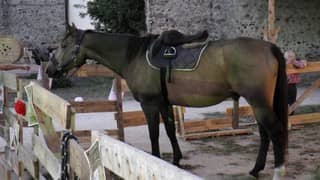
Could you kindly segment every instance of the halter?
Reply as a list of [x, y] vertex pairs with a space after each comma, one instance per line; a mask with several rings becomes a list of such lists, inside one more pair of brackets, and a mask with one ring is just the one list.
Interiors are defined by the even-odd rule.
[[[83, 40], [85, 36], [85, 33], [89, 30], [83, 31], [81, 30], [77, 30], [76, 36], [76, 40], [75, 45], [73, 48], [72, 53], [72, 62], [77, 65], [77, 55], [78, 55], [80, 51], [80, 47]], [[55, 67], [56, 66], [58, 71], [60, 71], [66, 66], [70, 63], [68, 62], [62, 63], [60, 66], [59, 63], [55, 57], [56, 56], [51, 56], [53, 57], [49, 59], [52, 63]]]

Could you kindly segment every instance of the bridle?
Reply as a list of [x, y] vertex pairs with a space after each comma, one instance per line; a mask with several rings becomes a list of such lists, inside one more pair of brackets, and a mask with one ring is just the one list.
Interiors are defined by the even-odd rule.
[[[72, 62], [77, 66], [82, 66], [79, 64], [77, 64], [77, 57], [80, 51], [81, 44], [84, 38], [87, 31], [90, 31], [88, 30], [85, 31], [81, 30], [76, 30], [76, 41], [74, 46], [72, 50], [72, 57], [71, 62]], [[50, 59], [49, 57], [50, 62], [56, 67], [58, 71], [60, 71], [70, 63], [69, 61], [59, 64], [59, 63], [55, 57], [55, 55], [53, 55]]]

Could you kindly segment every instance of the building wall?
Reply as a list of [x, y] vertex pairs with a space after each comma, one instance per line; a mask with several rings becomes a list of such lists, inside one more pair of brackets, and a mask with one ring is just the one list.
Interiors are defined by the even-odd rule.
[[[170, 29], [177, 29], [186, 33], [194, 33], [201, 30], [207, 29], [210, 33], [211, 39], [232, 38], [243, 36], [247, 36], [255, 38], [262, 38], [263, 29], [267, 22], [267, 18], [268, 0], [263, 0], [259, 1], [255, 0], [146, 0], [147, 26], [149, 32], [154, 33], [159, 33], [162, 31]], [[306, 0], [276, 0], [276, 26], [281, 28], [278, 38], [277, 44], [284, 50], [291, 49], [297, 52], [299, 57], [311, 59], [320, 59], [320, 1]]]
[[55, 43], [59, 40], [65, 31], [65, 6], [63, 0], [0, 0], [0, 35], [10, 35], [14, 37], [23, 42], [23, 45], [30, 47], [37, 47], [41, 46], [48, 45]]

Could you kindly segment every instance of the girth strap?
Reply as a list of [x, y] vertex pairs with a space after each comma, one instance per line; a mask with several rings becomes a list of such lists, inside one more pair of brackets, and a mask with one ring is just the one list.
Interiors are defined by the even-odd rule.
[[168, 94], [166, 83], [166, 77], [167, 69], [165, 68], [160, 68], [160, 74], [161, 86], [161, 90], [164, 101], [167, 105], [169, 105]]

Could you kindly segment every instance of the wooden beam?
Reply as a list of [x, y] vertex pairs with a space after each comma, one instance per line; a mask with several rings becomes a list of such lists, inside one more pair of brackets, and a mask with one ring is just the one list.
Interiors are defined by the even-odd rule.
[[275, 0], [269, 0], [268, 3], [268, 41], [273, 42], [271, 43], [275, 43], [276, 39], [275, 21]]
[[197, 120], [185, 121], [184, 124], [184, 128], [185, 134], [193, 133], [198, 132], [202, 132], [206, 131], [215, 130], [232, 127], [232, 120], [229, 118], [222, 118], [220, 119], [211, 119]]
[[196, 139], [212, 137], [225, 136], [243, 135], [253, 134], [251, 133], [253, 133], [252, 129], [248, 128], [250, 129], [239, 129], [225, 130], [221, 130], [213, 132], [195, 133], [185, 135], [185, 140], [196, 140]]
[[60, 170], [61, 165], [60, 160], [56, 158], [56, 157], [48, 148], [42, 141], [38, 136], [34, 135], [33, 138], [33, 151], [35, 155], [43, 166], [44, 166], [49, 173], [53, 179], [59, 179], [60, 177], [61, 168]]
[[[144, 111], [130, 111], [128, 112], [124, 112], [122, 113], [123, 119], [123, 127], [131, 127], [138, 126], [147, 125], [147, 120], [143, 112]], [[115, 119], [118, 119], [118, 113], [115, 114]], [[160, 123], [164, 122], [163, 121], [160, 115]]]
[[98, 112], [114, 112], [117, 110], [116, 105], [116, 101], [84, 101], [82, 102], [70, 102], [70, 103], [73, 109], [74, 108], [76, 113], [81, 113]]
[[[132, 111], [128, 112], [123, 112], [122, 119], [123, 117], [123, 126], [124, 128], [127, 127], [137, 126], [146, 125], [147, 122], [144, 113], [141, 111]], [[116, 119], [118, 119], [118, 113], [114, 115], [116, 115]]]
[[[239, 112], [239, 116], [248, 116], [253, 115], [253, 112], [251, 107], [249, 106], [241, 106], [243, 107], [239, 107], [238, 114]], [[233, 109], [231, 108], [227, 108], [226, 110], [226, 114], [228, 117], [232, 117], [233, 115]]]
[[38, 122], [44, 138], [46, 143], [48, 147], [52, 152], [57, 153], [60, 151], [60, 137], [56, 132], [51, 118], [47, 116], [37, 107], [35, 107], [36, 117], [36, 118]]
[[124, 129], [123, 120], [124, 122], [123, 116], [123, 112], [122, 95], [123, 90], [122, 88], [121, 77], [117, 75], [116, 78], [116, 92], [117, 102], [116, 106], [117, 116], [117, 127], [119, 131], [118, 130], [119, 136], [118, 134], [119, 140], [123, 141], [125, 140], [124, 133]]
[[320, 113], [307, 113], [309, 114], [304, 114], [289, 116], [289, 122], [293, 125], [298, 125], [311, 123], [320, 122]]
[[22, 160], [22, 162], [24, 166], [28, 171], [33, 178], [38, 179], [39, 177], [39, 171], [38, 173], [36, 166], [35, 168], [36, 162], [37, 160], [35, 155], [30, 151], [25, 148], [21, 143], [18, 147], [18, 157], [21, 162]]
[[233, 100], [233, 108], [232, 123], [232, 128], [235, 129], [239, 128], [239, 98], [235, 100]]
[[295, 104], [292, 104], [289, 108], [289, 109], [288, 113], [291, 114], [304, 100], [308, 97], [316, 90], [320, 87], [320, 79], [319, 79], [315, 81], [309, 88], [304, 91], [302, 95], [300, 95], [294, 103]]
[[102, 163], [105, 167], [117, 175], [124, 179], [131, 179], [150, 180], [148, 179], [157, 180], [175, 180], [179, 179], [188, 180], [198, 180], [203, 179], [168, 163], [147, 153], [137, 149], [129, 145], [102, 134], [99, 138]]
[[0, 168], [1, 166], [0, 171], [1, 177], [5, 180], [11, 180], [12, 176], [10, 175], [12, 175], [11, 171], [12, 173], [12, 169], [11, 169], [9, 164], [7, 162], [3, 157], [0, 157]]
[[304, 68], [294, 68], [292, 64], [287, 64], [287, 66], [286, 70], [287, 74], [293, 74], [295, 73], [300, 74], [305, 73], [320, 72], [320, 62], [307, 62], [307, 66]]
[[85, 156], [85, 152], [83, 148], [74, 140], [70, 140], [69, 143], [69, 158], [70, 168], [75, 172], [79, 179], [91, 179], [90, 176], [90, 167], [88, 162]]

